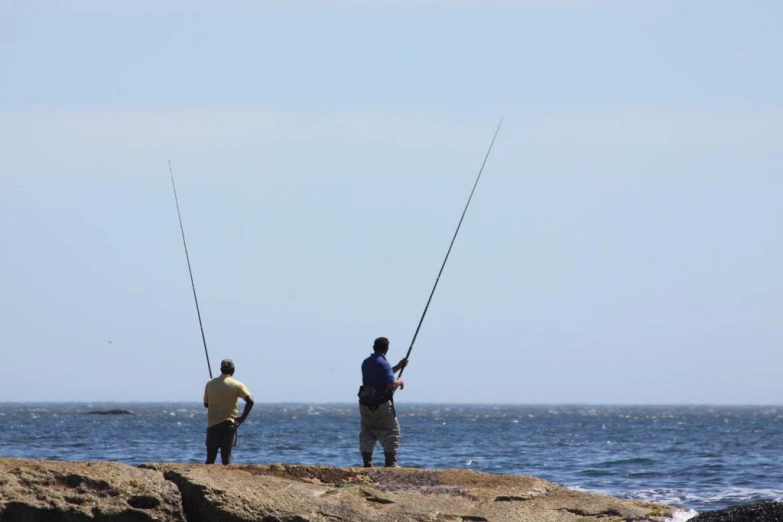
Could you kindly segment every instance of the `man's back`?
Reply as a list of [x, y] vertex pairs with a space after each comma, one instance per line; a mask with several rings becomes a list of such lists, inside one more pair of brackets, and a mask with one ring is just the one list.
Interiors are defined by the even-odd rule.
[[204, 402], [208, 404], [208, 426], [212, 426], [228, 420], [234, 420], [239, 414], [237, 403], [238, 398], [246, 398], [250, 397], [250, 392], [244, 384], [230, 376], [224, 374], [209, 381], [206, 386], [205, 391]]
[[394, 382], [394, 374], [390, 365], [384, 356], [377, 353], [373, 353], [363, 361], [362, 368], [363, 386], [371, 386], [383, 392], [387, 389], [388, 384]]

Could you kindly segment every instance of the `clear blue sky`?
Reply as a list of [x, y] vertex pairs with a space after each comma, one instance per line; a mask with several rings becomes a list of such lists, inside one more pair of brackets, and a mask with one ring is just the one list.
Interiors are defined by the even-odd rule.
[[359, 367], [375, 336], [389, 336], [393, 363], [406, 351], [497, 121], [506, 119], [417, 342], [398, 401], [538, 403], [783, 403], [783, 171], [782, 4], [778, 2], [527, 0], [98, 1], [11, 1], [0, 2], [0, 302], [2, 361], [0, 401], [67, 400], [199, 400], [208, 376], [167, 167], [172, 160], [213, 370], [224, 356], [236, 359], [237, 375], [260, 401], [353, 402], [360, 379]]

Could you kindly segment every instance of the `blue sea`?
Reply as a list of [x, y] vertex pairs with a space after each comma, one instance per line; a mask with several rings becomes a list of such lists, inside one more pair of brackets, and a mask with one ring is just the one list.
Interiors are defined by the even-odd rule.
[[[467, 468], [485, 472], [533, 475], [571, 488], [679, 506], [687, 510], [704, 511], [763, 500], [783, 500], [783, 407], [516, 405], [485, 405], [401, 404], [396, 405], [402, 429], [400, 465], [422, 468]], [[120, 461], [131, 465], [150, 462], [203, 462], [206, 415], [202, 405], [195, 403], [1, 403], [0, 408], [0, 456], [39, 459]], [[268, 464], [277, 462], [339, 466], [360, 466], [358, 447], [359, 416], [356, 404], [258, 404], [240, 431], [233, 458], [236, 463]], [[133, 415], [89, 415], [90, 410], [128, 409]]]

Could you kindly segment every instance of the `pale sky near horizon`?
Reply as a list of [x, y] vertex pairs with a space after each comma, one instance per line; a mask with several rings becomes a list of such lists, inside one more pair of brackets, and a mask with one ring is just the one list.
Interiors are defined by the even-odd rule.
[[261, 402], [354, 402], [362, 363], [376, 335], [390, 337], [392, 364], [405, 353], [498, 120], [505, 121], [418, 338], [398, 402], [783, 404], [783, 243], [783, 75], [780, 68], [782, 4], [778, 2], [557, 0], [454, 0], [136, 1], [132, 2], [11, 0], [0, 3], [0, 305], [3, 355], [0, 401], [199, 401], [208, 375], [168, 171], [172, 162], [213, 371], [225, 356], [236, 360], [238, 377]]

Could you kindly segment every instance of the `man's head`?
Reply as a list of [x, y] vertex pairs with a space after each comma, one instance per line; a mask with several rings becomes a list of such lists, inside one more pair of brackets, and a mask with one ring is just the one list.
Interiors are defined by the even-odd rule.
[[386, 354], [389, 348], [389, 342], [388, 338], [384, 337], [379, 337], [375, 339], [373, 346], [374, 353]]
[[232, 359], [225, 359], [221, 361], [220, 368], [222, 374], [229, 375], [233, 375], [235, 371], [235, 367], [234, 363]]

